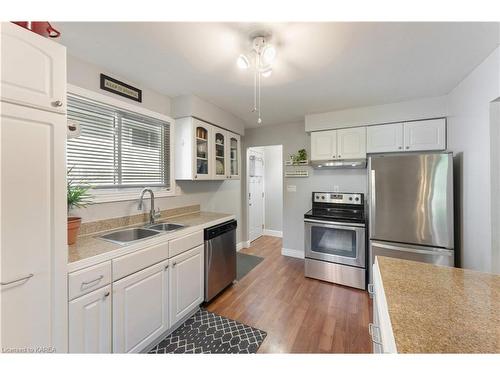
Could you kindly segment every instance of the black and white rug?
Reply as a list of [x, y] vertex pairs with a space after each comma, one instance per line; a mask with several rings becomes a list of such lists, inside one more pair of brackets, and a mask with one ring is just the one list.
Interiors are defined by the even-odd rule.
[[268, 333], [229, 319], [210, 312], [204, 309], [201, 309], [181, 326], [152, 349], [148, 353], [153, 354], [184, 353], [256, 353]]

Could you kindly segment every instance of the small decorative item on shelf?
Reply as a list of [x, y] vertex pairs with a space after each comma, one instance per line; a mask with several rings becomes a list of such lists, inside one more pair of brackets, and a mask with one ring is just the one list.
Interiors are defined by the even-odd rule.
[[301, 149], [296, 152], [298, 153], [292, 154], [290, 155], [290, 159], [292, 163], [292, 164], [297, 165], [301, 164], [302, 166], [304, 161], [307, 161], [307, 152], [305, 149]]
[[309, 173], [308, 169], [306, 167], [309, 165], [309, 161], [307, 159], [307, 152], [305, 149], [297, 150], [297, 153], [290, 155], [290, 160], [285, 161], [285, 166], [286, 168], [285, 173], [285, 177], [308, 177]]
[[91, 204], [92, 195], [88, 194], [91, 186], [87, 184], [77, 183], [70, 176], [73, 167], [68, 169], [67, 176], [67, 210], [68, 208], [67, 239], [68, 245], [75, 244], [81, 224], [81, 217], [69, 216], [70, 209], [79, 208], [84, 208]]

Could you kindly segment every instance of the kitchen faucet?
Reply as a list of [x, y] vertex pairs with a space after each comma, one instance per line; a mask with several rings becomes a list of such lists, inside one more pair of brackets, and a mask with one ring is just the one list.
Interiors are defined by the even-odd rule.
[[149, 218], [150, 224], [154, 224], [155, 223], [155, 219], [159, 217], [160, 215], [160, 210], [156, 211], [155, 212], [154, 203], [154, 194], [151, 188], [150, 188], [145, 187], [141, 192], [139, 201], [138, 210], [142, 210], [143, 208], [143, 202], [144, 196], [146, 192], [150, 193], [151, 201], [151, 205], [149, 214]]

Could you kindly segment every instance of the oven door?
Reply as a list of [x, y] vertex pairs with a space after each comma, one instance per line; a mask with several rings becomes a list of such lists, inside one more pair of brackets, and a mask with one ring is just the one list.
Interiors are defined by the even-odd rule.
[[305, 219], [305, 254], [306, 258], [321, 260], [341, 264], [365, 268], [365, 228], [363, 224], [350, 224], [326, 222], [310, 219]]

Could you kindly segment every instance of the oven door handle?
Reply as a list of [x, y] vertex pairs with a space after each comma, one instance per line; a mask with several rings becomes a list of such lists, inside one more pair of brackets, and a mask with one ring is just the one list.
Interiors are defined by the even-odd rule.
[[324, 221], [312, 219], [304, 219], [304, 222], [307, 223], [321, 224], [326, 227], [326, 226], [331, 227], [354, 228], [365, 228], [365, 224], [357, 223], [333, 222], [335, 221]]

